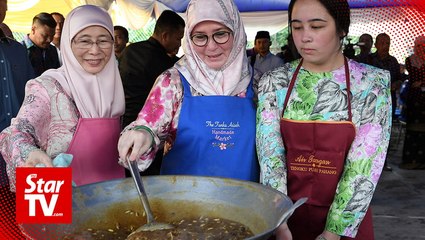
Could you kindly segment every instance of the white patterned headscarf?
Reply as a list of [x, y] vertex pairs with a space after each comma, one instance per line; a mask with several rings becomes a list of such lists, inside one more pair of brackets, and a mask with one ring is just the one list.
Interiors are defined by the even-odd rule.
[[[41, 77], [45, 76], [49, 76], [57, 80], [68, 94], [73, 98], [83, 118], [104, 118], [119, 117], [124, 113], [125, 105], [124, 93], [121, 79], [115, 58], [112, 55], [104, 68], [98, 74], [93, 74], [86, 72], [75, 57], [71, 48], [72, 40], [79, 32], [88, 27], [93, 26], [100, 26], [108, 30], [113, 39], [113, 24], [110, 15], [103, 9], [93, 5], [83, 5], [72, 10], [67, 16], [64, 23], [61, 40], [61, 53], [63, 64], [60, 68], [46, 71]], [[112, 49], [110, 54], [114, 54], [114, 49]]]
[[[189, 83], [195, 90], [204, 95], [236, 95], [246, 90], [249, 83], [251, 75], [246, 53], [246, 35], [244, 26], [238, 9], [232, 0], [191, 0], [186, 11], [186, 26], [183, 44], [184, 57], [176, 63], [175, 67], [180, 71]], [[230, 29], [233, 33], [233, 47], [226, 63], [219, 69], [213, 69], [207, 66], [196, 53], [193, 47], [193, 44], [190, 38], [193, 28], [199, 23], [204, 21], [213, 21], [222, 24]]]

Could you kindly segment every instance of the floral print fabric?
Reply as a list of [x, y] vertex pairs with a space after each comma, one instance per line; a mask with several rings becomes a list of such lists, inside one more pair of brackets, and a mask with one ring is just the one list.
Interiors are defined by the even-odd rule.
[[40, 149], [44, 151], [53, 159], [59, 154], [66, 152], [75, 132], [80, 114], [74, 102], [66, 93], [60, 84], [54, 79], [44, 76], [28, 81], [25, 89], [26, 95], [24, 101], [16, 118], [12, 119], [11, 125], [0, 133], [0, 150], [7, 165], [6, 170], [8, 175], [11, 190], [15, 192], [16, 172], [16, 167], [24, 165], [29, 153], [35, 150]]
[[342, 235], [351, 237], [355, 236], [361, 221], [365, 215], [371, 200], [384, 164], [390, 136], [391, 120], [390, 76], [389, 72], [349, 60], [351, 94], [347, 96], [344, 66], [331, 72], [319, 73], [311, 72], [301, 68], [284, 113], [282, 112], [288, 86], [299, 60], [287, 64], [263, 75], [258, 85], [257, 134], [257, 153], [259, 158], [261, 170], [260, 181], [265, 184], [287, 194], [287, 170], [285, 160], [285, 150], [280, 130], [280, 120], [283, 115], [288, 119], [299, 120], [343, 121], [348, 119], [347, 97], [350, 97], [352, 109], [352, 121], [356, 128], [356, 135], [345, 161], [344, 170], [336, 191], [333, 203], [329, 211], [326, 226], [326, 230]]

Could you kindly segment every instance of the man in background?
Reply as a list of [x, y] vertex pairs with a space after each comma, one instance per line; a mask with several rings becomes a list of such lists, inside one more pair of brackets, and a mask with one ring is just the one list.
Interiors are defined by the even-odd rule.
[[3, 23], [0, 23], [0, 29], [2, 30], [4, 35], [9, 38], [15, 40], [14, 36], [13, 35], [12, 31], [7, 24]]
[[[165, 9], [157, 20], [154, 30], [153, 35], [147, 40], [130, 44], [124, 50], [119, 60], [119, 67], [120, 73], [123, 83], [126, 101], [126, 108], [123, 120], [123, 128], [136, 119], [145, 102], [152, 87], [157, 77], [164, 71], [174, 65], [178, 59], [172, 55], [177, 52], [181, 45], [181, 40], [183, 36], [185, 24], [184, 20], [177, 13]], [[162, 161], [162, 151], [158, 151], [155, 159], [150, 167], [141, 174], [145, 175], [158, 175]]]
[[372, 63], [371, 55], [371, 51], [373, 43], [373, 39], [371, 35], [366, 33], [361, 35], [357, 44], [358, 45], [360, 49], [360, 53], [359, 54], [355, 56], [354, 60], [361, 63], [370, 64]]
[[59, 57], [57, 52], [56, 47], [50, 44], [52, 41], [55, 34], [56, 22], [52, 15], [48, 13], [42, 12], [34, 17], [30, 33], [25, 36], [22, 43], [27, 49], [29, 59], [36, 75], [36, 76], [40, 76], [44, 71], [52, 68], [56, 68], [60, 67]]
[[270, 52], [270, 47], [272, 43], [270, 39], [270, 35], [268, 31], [258, 31], [255, 38], [254, 45], [254, 50], [257, 55], [250, 56], [249, 61], [251, 65], [259, 76], [268, 71], [281, 66], [284, 64], [284, 61]]
[[[9, 126], [12, 118], [15, 117], [23, 101], [25, 93], [25, 85], [28, 80], [34, 78], [33, 70], [28, 58], [26, 50], [21, 44], [6, 36], [0, 28], [0, 94], [1, 98], [0, 105], [0, 131]], [[6, 165], [0, 153], [0, 214], [0, 239], [25, 239], [21, 234], [21, 232], [16, 224], [15, 216], [16, 210], [15, 201], [15, 194], [11, 192], [10, 193], [8, 179], [5, 169]], [[4, 20], [7, 8], [7, 0], [0, 0], [0, 24]]]
[[[396, 91], [401, 85], [401, 80], [400, 65], [395, 57], [394, 57], [389, 54], [390, 46], [390, 36], [385, 33], [381, 33], [377, 35], [375, 43], [376, 51], [375, 53], [371, 54], [371, 65], [379, 68], [384, 69], [389, 71], [391, 76], [391, 87], [392, 109], [392, 117], [394, 121], [396, 118], [395, 111], [397, 106], [397, 102]], [[384, 170], [391, 171], [392, 169], [385, 160]]]
[[[0, 28], [0, 79], [1, 77], [0, 86], [0, 94], [1, 98], [0, 105], [0, 131], [1, 131], [10, 125], [11, 119], [16, 116], [23, 101], [25, 94], [25, 85], [28, 80], [35, 77], [32, 67], [27, 56], [26, 50], [22, 45], [6, 36]], [[5, 17], [7, 2], [6, 0], [0, 0], [0, 23], [2, 23]], [[4, 181], [7, 181], [7, 177], [3, 179], [6, 173], [4, 171], [4, 162], [0, 155], [1, 174], [0, 185], [3, 185]]]
[[391, 76], [391, 91], [393, 107], [392, 112], [392, 116], [394, 120], [396, 117], [395, 112], [397, 104], [396, 97], [396, 91], [401, 85], [401, 80], [400, 65], [395, 57], [389, 54], [390, 46], [390, 36], [385, 33], [380, 33], [376, 38], [375, 46], [377, 51], [371, 55], [371, 65], [375, 66], [379, 68], [384, 69], [389, 71]]
[[114, 27], [114, 43], [115, 55], [118, 60], [122, 54], [123, 51], [127, 45], [127, 44], [129, 41], [129, 35], [128, 31], [125, 27], [117, 25], [115, 26]]
[[57, 51], [60, 64], [61, 66], [62, 64], [62, 63], [60, 51], [60, 43], [62, 30], [65, 19], [63, 15], [62, 14], [57, 12], [56, 12], [51, 13], [51, 14], [55, 21], [56, 22], [55, 33], [53, 37], [53, 39], [51, 43], [54, 47], [55, 46]]

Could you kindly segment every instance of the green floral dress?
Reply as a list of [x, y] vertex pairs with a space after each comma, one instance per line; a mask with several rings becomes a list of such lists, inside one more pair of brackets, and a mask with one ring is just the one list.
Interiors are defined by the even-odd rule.
[[[337, 187], [332, 205], [329, 211], [326, 226], [326, 230], [345, 236], [354, 237], [370, 203], [384, 165], [390, 137], [391, 121], [390, 73], [384, 70], [349, 60], [350, 77], [352, 120], [356, 128], [356, 135], [346, 159], [343, 173]], [[298, 60], [264, 74], [260, 80], [258, 88], [257, 129], [257, 149], [261, 170], [260, 182], [287, 194], [287, 171], [283, 141], [280, 131], [280, 120], [283, 115], [282, 111], [288, 85], [299, 62]], [[343, 121], [348, 120], [346, 83], [344, 65], [331, 72], [317, 73], [301, 68], [284, 114], [285, 118], [297, 120]]]

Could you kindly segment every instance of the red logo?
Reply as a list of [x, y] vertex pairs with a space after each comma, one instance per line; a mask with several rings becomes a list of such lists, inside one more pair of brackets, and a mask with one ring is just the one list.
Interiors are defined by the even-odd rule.
[[46, 168], [42, 167], [38, 168], [25, 168], [21, 167], [16, 169], [16, 221], [19, 223], [72, 223], [72, 175], [71, 168]]

